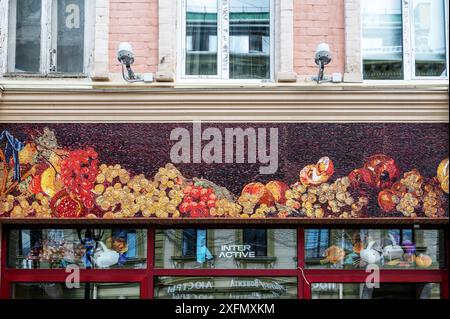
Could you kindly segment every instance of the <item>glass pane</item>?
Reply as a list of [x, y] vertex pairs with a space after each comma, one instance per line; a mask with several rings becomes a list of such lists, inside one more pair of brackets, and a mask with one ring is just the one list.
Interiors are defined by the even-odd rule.
[[15, 59], [14, 72], [32, 72], [36, 73], [40, 71], [41, 30], [41, 0], [16, 0], [16, 17], [15, 33], [16, 37], [15, 48]]
[[155, 278], [154, 295], [155, 299], [297, 299], [297, 279], [289, 277], [159, 277]]
[[128, 268], [139, 269], [146, 268], [147, 242], [147, 231], [139, 229], [121, 229], [89, 230], [63, 229], [24, 229], [10, 231], [8, 241], [8, 268], [25, 269], [55, 269], [64, 268], [71, 264], [75, 264], [82, 268]]
[[57, 72], [78, 73], [83, 73], [84, 53], [84, 36], [85, 14], [85, 0], [57, 0], [57, 7]]
[[270, 0], [230, 0], [230, 78], [235, 79], [270, 79]]
[[157, 230], [155, 242], [155, 264], [156, 268], [175, 269], [211, 268], [226, 269], [295, 269], [297, 265], [297, 234], [295, 229], [264, 229], [260, 230], [238, 229], [180, 230]]
[[445, 23], [445, 0], [415, 0], [413, 9], [414, 11], [414, 29], [415, 51], [415, 76], [446, 76], [446, 46]]
[[435, 283], [424, 284], [406, 283], [382, 283], [379, 288], [369, 289], [365, 284], [353, 283], [313, 283], [311, 286], [312, 299], [440, 299], [440, 285]]
[[308, 229], [305, 233], [305, 260], [308, 268], [323, 269], [363, 269], [369, 264], [375, 264], [383, 268], [392, 269], [437, 269], [443, 267], [444, 251], [443, 231], [435, 230], [414, 230], [410, 229], [396, 230], [373, 230], [369, 229], [357, 230], [342, 230], [336, 229], [330, 230]]
[[362, 0], [362, 51], [364, 79], [377, 80], [388, 80], [403, 79], [403, 53], [402, 20], [402, 9], [400, 0], [380, 0], [376, 1], [370, 0]]
[[186, 17], [186, 37], [185, 41], [186, 51], [186, 75], [217, 75], [218, 51], [218, 23], [217, 25], [218, 10], [217, 1], [205, 0], [187, 0]]
[[79, 288], [68, 288], [65, 283], [12, 283], [12, 299], [139, 299], [140, 295], [140, 285], [136, 283], [81, 283]]

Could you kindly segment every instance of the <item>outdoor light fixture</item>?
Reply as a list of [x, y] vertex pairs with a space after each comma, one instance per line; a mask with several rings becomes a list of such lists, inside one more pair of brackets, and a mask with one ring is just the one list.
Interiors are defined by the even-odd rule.
[[[149, 83], [153, 82], [153, 74], [149, 73], [141, 75], [139, 74], [135, 74], [130, 66], [134, 63], [134, 56], [132, 47], [130, 43], [126, 42], [122, 42], [119, 46], [117, 53], [118, 60], [122, 66], [122, 75], [125, 81], [130, 83], [141, 82]], [[126, 68], [126, 73], [125, 71]]]
[[327, 81], [331, 81], [325, 76], [324, 75], [325, 65], [327, 65], [332, 61], [330, 49], [329, 45], [326, 43], [322, 43], [318, 45], [318, 46], [315, 53], [315, 62], [319, 67], [319, 72], [317, 77], [313, 77], [313, 80], [317, 81], [318, 85], [320, 82]]

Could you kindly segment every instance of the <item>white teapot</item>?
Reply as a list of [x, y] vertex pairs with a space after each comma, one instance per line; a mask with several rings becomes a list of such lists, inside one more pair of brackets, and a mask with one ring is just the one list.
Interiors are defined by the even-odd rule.
[[392, 234], [389, 234], [390, 239], [392, 244], [384, 247], [383, 250], [383, 257], [388, 260], [390, 261], [394, 260], [401, 259], [404, 253], [404, 252], [401, 246], [397, 244], [396, 240]]
[[97, 248], [94, 253], [93, 258], [95, 264], [100, 268], [108, 268], [118, 263], [119, 259], [119, 253], [106, 247], [106, 246], [103, 242], [99, 241], [98, 243], [101, 247]]
[[368, 247], [360, 251], [360, 258], [364, 261], [369, 264], [374, 264], [381, 260], [381, 254], [376, 250], [372, 248], [375, 243], [375, 241], [371, 241], [368, 246]]

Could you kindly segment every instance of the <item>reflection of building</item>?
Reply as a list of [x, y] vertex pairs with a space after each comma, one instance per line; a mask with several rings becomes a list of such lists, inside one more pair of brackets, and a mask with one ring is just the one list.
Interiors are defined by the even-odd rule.
[[[264, 79], [270, 76], [270, 12], [232, 12], [230, 14], [230, 61], [233, 66], [230, 72], [230, 78], [245, 78], [252, 74], [258, 74], [258, 77]], [[217, 30], [218, 26], [216, 13], [187, 12], [186, 47], [187, 52], [186, 71], [186, 75], [195, 74], [215, 74], [217, 71], [217, 55], [219, 51]]]

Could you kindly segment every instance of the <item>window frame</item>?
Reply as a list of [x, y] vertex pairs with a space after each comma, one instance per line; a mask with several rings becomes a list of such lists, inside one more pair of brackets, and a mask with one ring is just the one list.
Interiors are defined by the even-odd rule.
[[95, 5], [95, 1], [90, 1], [84, 0], [85, 4], [84, 13], [83, 66], [82, 72], [63, 72], [51, 71], [51, 60], [55, 59], [54, 67], [57, 67], [57, 54], [50, 52], [57, 49], [57, 0], [41, 0], [41, 30], [39, 68], [39, 72], [19, 72], [15, 71], [16, 34], [16, 10], [17, 0], [7, 0], [7, 19], [6, 23], [8, 35], [6, 43], [6, 59], [4, 76], [41, 77], [55, 78], [62, 77], [87, 77], [93, 65], [92, 56], [93, 58], [94, 43]]
[[[270, 63], [270, 77], [267, 79], [233, 79], [229, 78], [229, 73], [230, 67], [229, 63], [223, 63], [223, 61], [228, 60], [230, 56], [229, 47], [230, 40], [229, 29], [229, 14], [227, 19], [223, 19], [224, 12], [229, 12], [229, 0], [216, 0], [218, 8], [217, 34], [217, 75], [186, 75], [186, 16], [187, 0], [182, 0], [178, 18], [180, 22], [178, 37], [178, 44], [177, 65], [177, 80], [181, 82], [190, 83], [195, 83], [204, 82], [209, 83], [213, 82], [218, 84], [223, 83], [271, 83], [275, 82], [275, 69], [276, 65], [275, 60], [276, 57], [275, 52], [275, 23], [276, 11], [275, 0], [270, 0]], [[223, 31], [228, 29], [228, 32]]]
[[[389, 225], [377, 224], [373, 225], [325, 224], [301, 224], [297, 225], [288, 223], [276, 224], [213, 224], [202, 225], [201, 229], [243, 228], [284, 229], [297, 229], [297, 269], [201, 269], [164, 269], [155, 267], [155, 238], [156, 230], [165, 229], [192, 229], [196, 224], [189, 225], [186, 221], [187, 225], [147, 224], [135, 224], [134, 228], [147, 228], [147, 269], [80, 269], [80, 282], [99, 282], [140, 283], [140, 299], [154, 299], [154, 281], [156, 277], [220, 277], [297, 277], [297, 299], [312, 299], [311, 283], [364, 283], [368, 274], [363, 270], [317, 269], [309, 269], [305, 267], [305, 229], [353, 229], [357, 228], [378, 229], [409, 229], [417, 227], [410, 224]], [[64, 282], [67, 276], [64, 269], [51, 270], [47, 269], [15, 269], [7, 268], [7, 237], [10, 229], [31, 228], [55, 228], [59, 229], [68, 228], [85, 228], [90, 224], [86, 222], [82, 224], [71, 225], [54, 223], [50, 225], [46, 224], [27, 225], [19, 224], [4, 224], [2, 231], [0, 299], [6, 299], [11, 297], [11, 284], [17, 282]], [[445, 259], [443, 268], [426, 270], [416, 269], [411, 270], [397, 269], [380, 269], [381, 282], [392, 283], [439, 283], [441, 288], [441, 299], [448, 299], [449, 239], [448, 224], [425, 224], [420, 226], [421, 229], [442, 229], [444, 233], [444, 239]], [[130, 228], [130, 224], [105, 224], [101, 223], [91, 227], [100, 228]]]
[[363, 30], [362, 9], [362, 3], [360, 10], [361, 21], [360, 22], [360, 35], [361, 39], [360, 44], [361, 56], [360, 65], [363, 82], [372, 83], [384, 83], [388, 82], [397, 83], [402, 83], [405, 81], [435, 80], [436, 81], [449, 79], [450, 68], [449, 53], [450, 49], [449, 42], [449, 0], [444, 0], [445, 15], [444, 20], [445, 33], [446, 59], [446, 76], [424, 77], [415, 75], [415, 50], [414, 46], [415, 42], [414, 35], [414, 22], [413, 5], [412, 1], [398, 0], [401, 1], [402, 19], [402, 48], [403, 54], [402, 58], [403, 74], [403, 79], [398, 80], [384, 79], [364, 79], [364, 59], [362, 55]]

